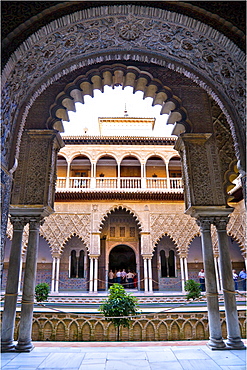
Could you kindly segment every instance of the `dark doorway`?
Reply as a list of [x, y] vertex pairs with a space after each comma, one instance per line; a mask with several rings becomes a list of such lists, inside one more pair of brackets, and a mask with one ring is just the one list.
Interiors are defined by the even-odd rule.
[[109, 270], [113, 269], [113, 271], [121, 269], [125, 269], [126, 271], [130, 270], [131, 271], [136, 272], [136, 260], [134, 251], [129, 247], [125, 245], [118, 245], [111, 250], [109, 257]]

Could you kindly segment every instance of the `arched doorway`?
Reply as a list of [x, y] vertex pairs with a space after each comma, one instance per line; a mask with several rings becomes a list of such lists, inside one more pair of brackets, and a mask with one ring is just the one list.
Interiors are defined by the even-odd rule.
[[135, 272], [136, 270], [136, 257], [134, 252], [133, 249], [126, 245], [122, 244], [115, 246], [110, 252], [109, 257], [109, 270], [111, 269], [112, 271], [125, 269], [125, 272], [129, 270]]

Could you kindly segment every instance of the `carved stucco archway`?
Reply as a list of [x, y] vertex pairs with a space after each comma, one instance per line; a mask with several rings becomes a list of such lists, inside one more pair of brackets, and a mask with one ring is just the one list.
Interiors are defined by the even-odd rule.
[[164, 10], [132, 5], [126, 6], [108, 6], [83, 10], [66, 16], [45, 26], [26, 40], [12, 55], [3, 71], [3, 85], [2, 101], [4, 108], [3, 140], [2, 145], [4, 162], [7, 168], [9, 158], [8, 143], [12, 140], [16, 125], [20, 125], [17, 147], [17, 156], [21, 137], [21, 132], [24, 126], [30, 109], [39, 95], [49, 86], [64, 76], [85, 66], [103, 62], [131, 60], [142, 63], [151, 63], [155, 65], [164, 66], [186, 76], [204, 89], [217, 102], [224, 113], [230, 126], [238, 159], [242, 161], [243, 168], [245, 159], [244, 130], [242, 123], [245, 119], [243, 94], [245, 90], [244, 78], [245, 70], [244, 65], [245, 57], [243, 52], [231, 41], [225, 36], [207, 25], [180, 14]]
[[62, 130], [62, 120], [69, 121], [68, 111], [76, 112], [75, 103], [84, 103], [84, 95], [93, 96], [96, 89], [103, 92], [105, 86], [110, 86], [113, 88], [120, 85], [124, 88], [128, 86], [134, 88], [134, 92], [141, 91], [144, 93], [144, 98], [148, 97], [152, 98], [152, 105], [161, 105], [161, 109], [160, 114], [169, 114], [168, 124], [180, 123], [184, 125], [184, 129], [187, 133], [191, 131], [191, 123], [188, 118], [186, 110], [182, 105], [181, 101], [172, 91], [169, 87], [163, 85], [159, 80], [154, 78], [149, 72], [140, 70], [139, 68], [132, 66], [127, 66], [123, 64], [115, 64], [111, 65], [105, 65], [101, 66], [97, 69], [93, 69], [89, 71], [84, 75], [80, 75], [73, 81], [68, 84], [63, 91], [58, 94], [54, 102], [50, 108], [50, 116], [47, 121], [47, 126], [51, 125], [58, 130]]
[[106, 211], [100, 218], [99, 225], [95, 225], [96, 229], [98, 229], [100, 233], [102, 228], [103, 228], [104, 224], [108, 217], [116, 211], [119, 210], [125, 211], [126, 212], [133, 217], [133, 219], [136, 223], [140, 233], [144, 228], [143, 222], [140, 216], [133, 210], [129, 207], [125, 205], [119, 204], [120, 205], [115, 205]]

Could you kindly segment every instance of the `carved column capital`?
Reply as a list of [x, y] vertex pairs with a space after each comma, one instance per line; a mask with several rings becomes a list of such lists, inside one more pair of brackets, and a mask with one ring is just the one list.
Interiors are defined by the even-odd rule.
[[39, 216], [37, 217], [32, 217], [28, 218], [29, 226], [29, 230], [37, 230], [42, 224], [43, 226], [44, 220], [44, 218]]
[[216, 226], [217, 232], [226, 231], [227, 225], [229, 221], [229, 217], [227, 216], [220, 216], [218, 217], [214, 217], [214, 222], [212, 223]]
[[29, 221], [27, 217], [23, 217], [11, 216], [10, 219], [11, 224], [12, 224], [14, 229], [17, 230], [22, 230], [24, 227]]
[[212, 225], [214, 221], [214, 217], [198, 217], [196, 220], [197, 225], [201, 228], [199, 229], [203, 232], [212, 230], [211, 229], [211, 223]]

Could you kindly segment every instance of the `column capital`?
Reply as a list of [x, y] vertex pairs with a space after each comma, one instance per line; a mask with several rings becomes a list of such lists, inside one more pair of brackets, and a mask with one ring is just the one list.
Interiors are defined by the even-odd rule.
[[89, 259], [98, 259], [100, 255], [96, 255], [92, 254], [93, 255], [89, 255]]
[[222, 231], [226, 231], [226, 228], [229, 221], [229, 216], [217, 216], [219, 217], [214, 217], [214, 221], [213, 224], [215, 225], [218, 232]]
[[152, 255], [142, 254], [143, 259], [152, 259], [153, 256]]
[[12, 224], [14, 229], [17, 230], [22, 230], [24, 227], [29, 221], [27, 217], [13, 216], [11, 216], [10, 219], [11, 224]]
[[210, 231], [211, 229], [211, 224], [213, 224], [214, 218], [215, 217], [211, 217], [199, 216], [198, 218], [197, 216], [196, 222], [202, 232], [205, 231]]

